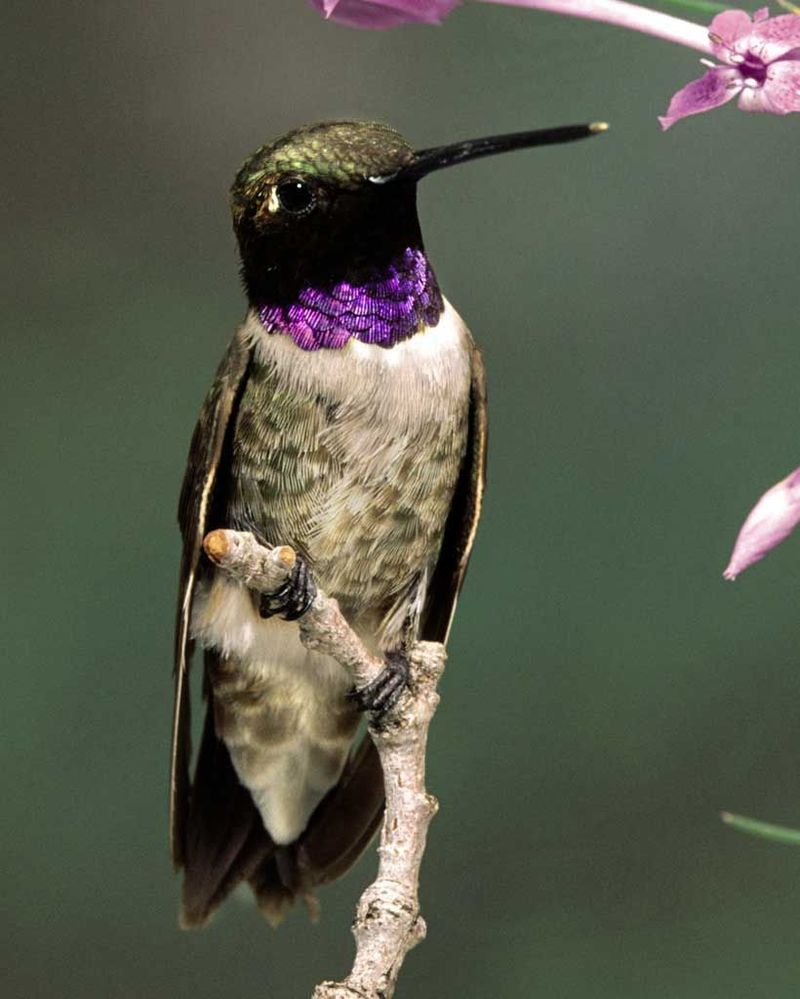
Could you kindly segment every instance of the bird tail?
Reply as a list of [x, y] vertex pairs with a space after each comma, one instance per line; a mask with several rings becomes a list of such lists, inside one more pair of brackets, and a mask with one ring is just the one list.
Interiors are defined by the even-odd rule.
[[313, 889], [341, 877], [355, 862], [375, 835], [383, 814], [384, 794], [382, 773], [377, 753], [368, 734], [351, 756], [339, 780], [314, 811], [304, 832], [294, 843], [277, 847], [267, 832], [248, 791], [240, 784], [224, 743], [215, 735], [212, 696], [211, 692], [195, 776], [190, 795], [183, 854], [184, 879], [180, 923], [183, 928], [202, 927], [239, 882], [247, 881], [265, 918], [276, 927], [297, 899], [302, 899], [311, 918], [316, 919], [319, 909]]

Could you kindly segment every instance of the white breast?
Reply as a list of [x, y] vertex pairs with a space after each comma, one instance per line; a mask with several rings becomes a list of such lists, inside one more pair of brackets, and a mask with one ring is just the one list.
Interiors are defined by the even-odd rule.
[[248, 313], [244, 326], [262, 361], [275, 363], [301, 386], [320, 385], [331, 397], [351, 395], [355, 381], [366, 392], [384, 399], [387, 406], [406, 397], [413, 386], [429, 404], [444, 410], [452, 404], [454, 381], [468, 389], [470, 374], [470, 335], [463, 321], [451, 304], [445, 299], [443, 312], [437, 325], [389, 348], [352, 339], [341, 349], [301, 350], [289, 336], [266, 333], [256, 313]]

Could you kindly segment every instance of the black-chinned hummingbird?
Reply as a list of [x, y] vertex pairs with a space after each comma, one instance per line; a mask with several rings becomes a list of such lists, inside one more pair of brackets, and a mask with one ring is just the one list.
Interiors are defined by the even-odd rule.
[[[498, 152], [583, 138], [604, 130], [604, 124], [578, 125], [468, 141], [415, 152], [397, 132], [383, 124], [340, 121], [301, 127], [260, 148], [244, 163], [231, 189], [231, 205], [249, 308], [217, 372], [194, 432], [179, 505], [183, 552], [177, 626], [171, 786], [171, 841], [175, 865], [184, 869], [182, 925], [200, 926], [239, 882], [248, 881], [266, 918], [275, 923], [297, 896], [312, 900], [314, 888], [345, 873], [368, 844], [382, 818], [383, 784], [377, 755], [368, 736], [353, 750], [361, 709], [378, 717], [394, 703], [408, 678], [406, 648], [414, 640], [446, 641], [476, 528], [484, 485], [486, 411], [483, 363], [466, 325], [442, 294], [424, 249], [416, 208], [416, 182], [434, 170]], [[219, 527], [251, 531], [266, 545], [290, 544], [300, 555], [290, 588], [273, 600], [260, 599], [201, 557], [204, 534]], [[311, 578], [332, 597], [369, 648], [386, 659], [386, 669], [370, 687], [353, 692], [339, 664], [302, 646], [296, 621], [313, 597]], [[190, 776], [189, 663], [195, 643], [204, 649], [206, 720], [193, 780]]]

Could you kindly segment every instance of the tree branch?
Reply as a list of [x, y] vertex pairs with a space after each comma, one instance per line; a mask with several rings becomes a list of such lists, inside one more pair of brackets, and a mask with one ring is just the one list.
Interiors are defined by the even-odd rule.
[[[408, 689], [378, 723], [371, 719], [368, 729], [381, 759], [386, 795], [386, 805], [379, 850], [378, 877], [361, 895], [352, 929], [356, 940], [356, 954], [352, 970], [343, 982], [325, 981], [316, 988], [311, 999], [391, 999], [406, 953], [425, 937], [426, 925], [420, 914], [418, 897], [419, 871], [424, 851], [428, 826], [439, 805], [424, 787], [427, 730], [439, 700], [436, 688], [445, 665], [445, 649], [440, 643], [418, 642], [409, 649], [410, 677]], [[250, 533], [216, 530], [205, 537], [205, 552], [219, 567], [257, 593], [273, 593], [288, 581], [297, 556], [287, 545], [267, 550]], [[335, 600], [320, 591], [298, 623], [302, 640], [308, 648], [331, 656], [347, 670], [357, 688], [374, 680], [384, 667], [384, 662], [368, 652], [342, 615]]]

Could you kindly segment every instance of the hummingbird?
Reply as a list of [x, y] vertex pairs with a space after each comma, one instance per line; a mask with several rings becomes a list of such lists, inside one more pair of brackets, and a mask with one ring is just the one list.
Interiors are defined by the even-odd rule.
[[[200, 927], [240, 882], [248, 883], [263, 914], [275, 925], [298, 897], [314, 912], [314, 889], [343, 875], [366, 848], [381, 821], [385, 793], [378, 756], [368, 735], [355, 745], [362, 711], [378, 724], [409, 682], [407, 650], [415, 640], [446, 642], [478, 522], [485, 479], [486, 393], [482, 358], [463, 320], [443, 295], [425, 250], [416, 209], [417, 182], [433, 171], [496, 153], [586, 138], [606, 129], [601, 123], [519, 132], [415, 151], [397, 131], [379, 122], [335, 121], [302, 126], [259, 148], [240, 168], [231, 189], [231, 208], [248, 305], [199, 414], [180, 496], [178, 517], [183, 539], [175, 649], [175, 693], [170, 790], [170, 837], [174, 864], [184, 871], [181, 924]], [[212, 566], [201, 549], [205, 533], [220, 527], [251, 532], [265, 545], [291, 545], [299, 555], [290, 581], [278, 594], [260, 597]], [[349, 624], [386, 667], [372, 684], [353, 691], [341, 665], [301, 644], [297, 622], [315, 595], [315, 584], [336, 599]], [[189, 666], [195, 646], [202, 650], [205, 721], [193, 776], [191, 769]]]

